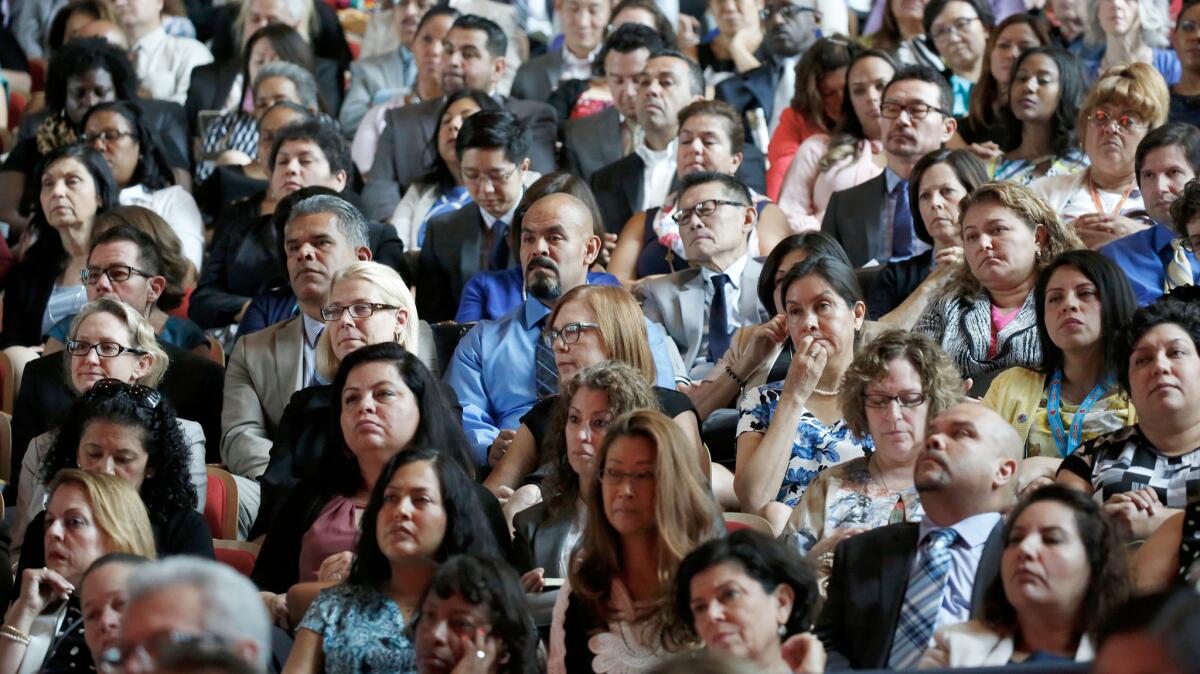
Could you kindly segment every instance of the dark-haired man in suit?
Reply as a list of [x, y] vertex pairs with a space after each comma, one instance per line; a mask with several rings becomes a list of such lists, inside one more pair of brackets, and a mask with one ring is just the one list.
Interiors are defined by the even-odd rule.
[[1012, 508], [1016, 495], [1023, 444], [1012, 427], [996, 413], [976, 402], [963, 402], [946, 410], [932, 421], [914, 469], [914, 481], [926, 514], [922, 522], [889, 525], [845, 539], [836, 548], [826, 602], [816, 629], [828, 655], [829, 669], [913, 669], [930, 643], [936, 628], [967, 621], [978, 613], [984, 593], [998, 572], [1003, 543], [1002, 513]]

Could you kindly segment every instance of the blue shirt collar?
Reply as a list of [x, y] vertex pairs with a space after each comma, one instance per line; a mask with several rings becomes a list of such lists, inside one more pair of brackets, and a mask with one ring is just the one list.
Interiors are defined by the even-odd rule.
[[1179, 234], [1169, 226], [1155, 222], [1151, 229], [1152, 235], [1152, 244], [1154, 249], [1160, 253], [1165, 251], [1171, 244], [1175, 240], [1179, 238]]
[[899, 183], [904, 180], [889, 167], [885, 167], [884, 172], [888, 194], [892, 194]]
[[937, 529], [948, 528], [955, 530], [958, 534], [961, 540], [965, 542], [970, 549], [984, 544], [1001, 518], [1001, 514], [996, 512], [989, 512], [975, 515], [964, 519], [948, 527], [942, 527], [935, 523], [928, 517], [923, 518], [920, 524], [918, 542], [924, 541], [928, 534]]
[[522, 323], [527, 330], [537, 329], [540, 321], [551, 313], [551, 309], [545, 305], [538, 299], [532, 296], [528, 296], [524, 301], [522, 317]]

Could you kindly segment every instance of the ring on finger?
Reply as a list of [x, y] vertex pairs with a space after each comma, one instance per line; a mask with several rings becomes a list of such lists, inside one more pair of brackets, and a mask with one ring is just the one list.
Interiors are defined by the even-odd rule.
[[481, 660], [485, 659], [486, 657], [486, 653], [484, 650], [480, 649], [475, 652], [476, 657]]

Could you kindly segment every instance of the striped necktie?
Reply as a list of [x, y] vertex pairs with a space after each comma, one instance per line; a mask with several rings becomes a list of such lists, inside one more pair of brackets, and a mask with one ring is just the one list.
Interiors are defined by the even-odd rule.
[[1176, 239], [1171, 242], [1173, 255], [1166, 265], [1163, 290], [1164, 294], [1170, 292], [1176, 287], [1193, 285], [1193, 270], [1189, 259], [1180, 239]]
[[938, 529], [930, 532], [920, 547], [918, 561], [911, 574], [896, 628], [889, 660], [889, 667], [896, 670], [912, 668], [917, 664], [929, 644], [934, 632], [936, 621], [951, 563], [950, 547], [959, 535], [952, 529]]
[[[537, 337], [535, 349], [535, 392], [539, 400], [548, 396], [553, 395], [558, 392], [558, 373], [553, 351], [548, 338], [544, 332]], [[547, 314], [537, 325], [544, 330], [549, 317]]]

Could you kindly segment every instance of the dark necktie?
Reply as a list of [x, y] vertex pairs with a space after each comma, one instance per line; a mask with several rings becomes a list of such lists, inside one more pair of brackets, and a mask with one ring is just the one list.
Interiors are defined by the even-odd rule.
[[[548, 339], [543, 333], [537, 336], [535, 351], [535, 390], [537, 397], [541, 399], [558, 392], [558, 373], [553, 351]], [[544, 332], [548, 316], [539, 321], [538, 325]]]
[[725, 286], [730, 280], [726, 274], [718, 274], [712, 277], [714, 292], [710, 308], [708, 342], [710, 362], [716, 362], [723, 355], [730, 345], [730, 335]]
[[492, 230], [492, 236], [487, 258], [488, 269], [494, 271], [508, 268], [509, 248], [507, 241], [507, 233], [508, 227], [507, 223], [501, 220], [497, 220], [493, 223]]
[[[896, 187], [895, 205], [892, 224], [893, 232], [892, 258], [906, 258], [912, 256], [914, 225], [910, 205], [908, 189], [909, 180], [901, 180]], [[881, 263], [886, 263], [886, 260], [880, 260]]]

